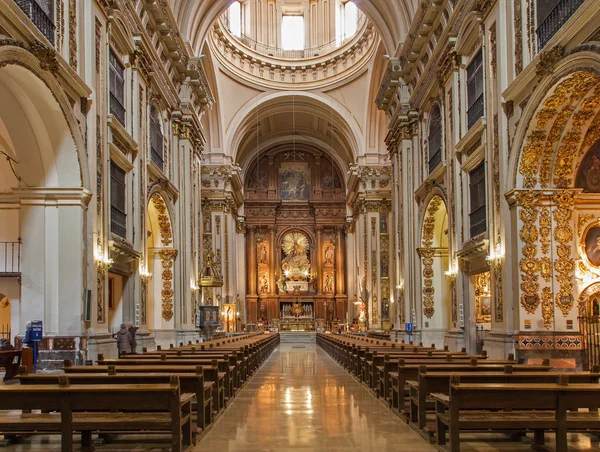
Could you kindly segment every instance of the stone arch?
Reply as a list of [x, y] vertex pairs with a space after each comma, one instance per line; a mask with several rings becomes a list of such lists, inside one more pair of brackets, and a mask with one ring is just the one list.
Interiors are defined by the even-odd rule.
[[[516, 151], [510, 156], [506, 182], [507, 190], [523, 188], [541, 188], [552, 186], [563, 188], [572, 185], [573, 181], [569, 179], [568, 173], [574, 174], [581, 157], [600, 136], [599, 98], [600, 94], [600, 59], [597, 53], [585, 50], [571, 54], [557, 63], [552, 74], [542, 79], [527, 103], [515, 132], [514, 145]], [[553, 169], [559, 169], [558, 178], [550, 177]], [[580, 139], [576, 141], [576, 137], [568, 132], [578, 132]], [[564, 156], [568, 158], [564, 161], [557, 160]], [[572, 156], [567, 154], [572, 151]]]
[[424, 334], [428, 334], [426, 328], [430, 329], [434, 341], [443, 341], [443, 331], [449, 326], [450, 296], [450, 288], [446, 276], [449, 265], [448, 216], [447, 203], [442, 191], [436, 188], [426, 200], [421, 225], [420, 246], [418, 250], [422, 265], [422, 297], [421, 304], [424, 326], [427, 321], [428, 327], [424, 327]]
[[586, 316], [587, 308], [587, 304], [590, 297], [597, 293], [600, 293], [600, 282], [595, 282], [588, 285], [581, 293], [578, 299], [578, 308], [579, 316]]
[[5, 220], [0, 232], [3, 241], [14, 242], [21, 236], [21, 284], [18, 296], [10, 298], [16, 303], [19, 299], [19, 309], [12, 309], [11, 322], [16, 330], [28, 319], [37, 318], [44, 320], [46, 330], [77, 334], [84, 328], [84, 300], [88, 283], [85, 262], [92, 257], [92, 249], [86, 245], [86, 212], [91, 196], [89, 190], [91, 182], [84, 141], [74, 113], [74, 106], [56, 78], [60, 68], [54, 51], [39, 43], [31, 44], [28, 50], [22, 42], [5, 39], [0, 46], [0, 150], [8, 159], [0, 167], [0, 191], [11, 196], [10, 207], [3, 212]]
[[[40, 143], [47, 140], [49, 146], [37, 145], [40, 153], [39, 164], [43, 165], [40, 169], [45, 175], [44, 180], [39, 180], [37, 186], [64, 186], [90, 188], [90, 177], [84, 139], [73, 112], [73, 108], [53, 72], [58, 70], [57, 61], [51, 56], [39, 58], [24, 48], [20, 42], [15, 41], [13, 45], [0, 45], [0, 76], [7, 89], [17, 90], [15, 101], [19, 103], [25, 114], [35, 116], [32, 139]], [[10, 116], [0, 114], [0, 117], [8, 118]], [[4, 97], [4, 105], [8, 104]], [[57, 109], [61, 114], [56, 115]]]
[[[240, 150], [245, 140], [256, 125], [256, 110], [259, 109], [259, 119], [275, 115], [281, 109], [288, 112], [292, 98], [294, 98], [295, 107], [298, 114], [304, 111], [309, 112], [314, 115], [318, 115], [326, 120], [331, 119], [333, 109], [333, 125], [337, 133], [346, 145], [348, 155], [339, 157], [334, 153], [339, 164], [345, 162], [341, 167], [348, 166], [349, 162], [354, 162], [359, 155], [360, 144], [363, 140], [363, 134], [357, 121], [346, 107], [334, 99], [324, 94], [305, 92], [273, 92], [271, 93], [264, 93], [252, 99], [241, 108], [229, 124], [225, 139], [224, 149], [229, 149], [232, 154], [232, 159], [240, 163], [244, 167], [245, 156], [241, 155]], [[267, 142], [263, 140], [260, 144], [263, 150], [277, 143]], [[330, 149], [331, 143], [327, 144], [327, 139], [321, 139], [323, 146]], [[286, 142], [290, 141], [288, 134], [282, 140]], [[296, 139], [302, 139], [298, 135]], [[253, 146], [254, 151], [257, 146]]]
[[177, 256], [177, 251], [174, 247], [174, 232], [170, 207], [166, 196], [157, 190], [150, 194], [147, 211], [147, 227], [146, 272], [153, 275], [152, 280], [147, 283], [147, 300], [145, 308], [147, 315], [140, 316], [146, 320], [145, 324], [151, 329], [157, 330], [170, 327], [174, 316], [174, 275], [173, 271], [174, 261]]

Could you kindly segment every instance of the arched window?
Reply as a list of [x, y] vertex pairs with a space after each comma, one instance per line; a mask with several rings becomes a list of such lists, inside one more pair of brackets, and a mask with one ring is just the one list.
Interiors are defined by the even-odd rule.
[[438, 105], [435, 105], [432, 110], [430, 116], [429, 125], [428, 144], [429, 150], [428, 161], [429, 173], [433, 172], [433, 171], [442, 160], [442, 139], [441, 116], [440, 110]]
[[159, 113], [156, 107], [153, 105], [150, 112], [150, 132], [151, 154], [151, 159], [158, 167], [162, 172], [164, 169], [164, 148], [163, 150], [164, 142], [161, 125], [161, 121]]
[[240, 38], [242, 35], [242, 20], [241, 5], [239, 1], [234, 1], [230, 6], [228, 11], [229, 17], [229, 29], [233, 36]]
[[336, 42], [338, 46], [343, 44], [348, 39], [352, 37], [356, 34], [358, 26], [358, 17], [359, 19], [358, 9], [353, 1], [348, 1], [344, 2], [341, 2], [336, 9]]
[[281, 42], [283, 50], [305, 50], [305, 34], [304, 15], [283, 15], [281, 26]]

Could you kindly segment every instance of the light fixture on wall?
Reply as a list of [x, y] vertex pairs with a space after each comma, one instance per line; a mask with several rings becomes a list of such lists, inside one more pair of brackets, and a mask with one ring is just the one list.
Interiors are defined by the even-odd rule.
[[96, 252], [94, 256], [96, 262], [97, 268], [100, 273], [106, 273], [110, 269], [114, 262], [112, 258], [111, 260], [103, 251], [100, 245], [97, 246]]
[[500, 270], [503, 257], [503, 254], [498, 244], [494, 249], [490, 249], [490, 253], [486, 257], [486, 261], [490, 267], [496, 270]]
[[145, 285], [149, 283], [153, 276], [153, 274], [149, 272], [145, 269], [141, 269], [139, 274], [141, 282]]
[[458, 271], [457, 267], [455, 263], [451, 263], [448, 270], [444, 273], [445, 277], [452, 283], [456, 283], [455, 282], [457, 278]]

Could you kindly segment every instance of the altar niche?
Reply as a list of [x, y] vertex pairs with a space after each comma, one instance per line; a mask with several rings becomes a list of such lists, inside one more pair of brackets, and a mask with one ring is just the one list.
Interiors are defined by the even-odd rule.
[[293, 318], [287, 313], [295, 303], [299, 303], [314, 323], [318, 321], [346, 320], [345, 261], [345, 243], [344, 230], [346, 209], [344, 180], [337, 164], [326, 154], [313, 148], [298, 146], [295, 151], [284, 146], [264, 153], [253, 161], [248, 169], [244, 187], [244, 207], [247, 229], [246, 235], [248, 276], [246, 303], [249, 323], [257, 321], [280, 322], [286, 317]]

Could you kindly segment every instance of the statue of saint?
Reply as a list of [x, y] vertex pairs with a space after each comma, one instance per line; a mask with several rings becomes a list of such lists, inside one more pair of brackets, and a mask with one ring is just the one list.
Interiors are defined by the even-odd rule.
[[325, 292], [327, 292], [329, 293], [333, 292], [333, 278], [331, 274], [329, 274], [326, 276], [325, 287]]
[[266, 264], [267, 262], [267, 250], [265, 245], [263, 244], [262, 244], [259, 249], [259, 263], [262, 264]]
[[333, 250], [333, 246], [329, 245], [328, 245], [325, 251], [325, 264], [332, 264], [333, 262], [333, 256], [334, 252]]

